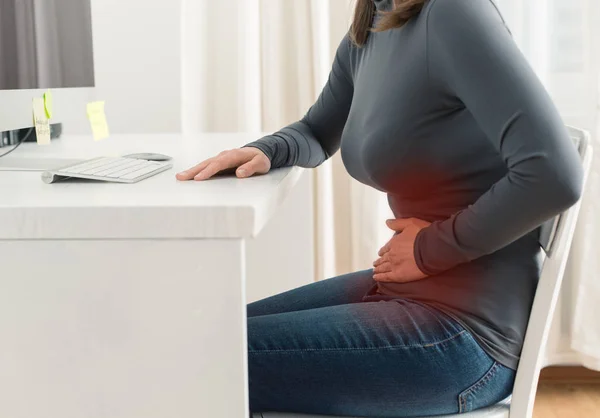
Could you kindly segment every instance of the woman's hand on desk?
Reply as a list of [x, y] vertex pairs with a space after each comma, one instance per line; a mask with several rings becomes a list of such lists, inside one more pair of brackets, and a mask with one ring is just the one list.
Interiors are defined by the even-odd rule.
[[374, 280], [384, 282], [395, 282], [404, 283], [418, 280], [428, 277], [417, 266], [414, 255], [414, 244], [416, 237], [420, 230], [430, 225], [430, 222], [415, 218], [409, 218], [405, 219], [393, 219], [386, 222], [387, 226], [397, 232], [380, 250], [378, 254], [381, 257], [373, 263], [374, 269]]
[[249, 177], [255, 174], [265, 174], [271, 169], [271, 163], [269, 159], [263, 152], [256, 148], [248, 147], [244, 148], [223, 151], [216, 156], [206, 160], [191, 168], [176, 175], [176, 178], [183, 181], [192, 179], [197, 181], [206, 180], [225, 170], [235, 169], [235, 173], [237, 177], [242, 178]]

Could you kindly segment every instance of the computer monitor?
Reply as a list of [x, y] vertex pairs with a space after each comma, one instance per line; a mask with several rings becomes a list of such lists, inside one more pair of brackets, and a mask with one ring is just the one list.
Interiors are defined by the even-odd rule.
[[85, 105], [84, 98], [91, 96], [85, 90], [95, 86], [92, 29], [92, 11], [91, 0], [0, 0], [0, 132], [24, 128], [32, 126], [32, 98], [41, 96], [46, 89], [53, 89], [54, 112], [52, 122], [60, 122], [66, 112], [72, 112], [75, 106], [80, 107]]

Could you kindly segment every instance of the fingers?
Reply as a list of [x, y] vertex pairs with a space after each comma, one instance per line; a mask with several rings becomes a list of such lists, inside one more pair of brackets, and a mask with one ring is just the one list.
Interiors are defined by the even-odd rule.
[[390, 251], [391, 247], [391, 246], [390, 242], [388, 242], [379, 250], [378, 255], [381, 257], [385, 254]]
[[191, 180], [200, 172], [210, 164], [215, 158], [214, 157], [208, 159], [189, 169], [179, 173], [176, 176], [177, 179], [182, 181]]
[[256, 155], [248, 162], [240, 166], [236, 171], [237, 177], [242, 178], [251, 176], [255, 174], [265, 174], [269, 171], [269, 167], [268, 160], [263, 157], [259, 155]]
[[384, 273], [377, 273], [373, 275], [373, 279], [377, 281], [388, 282], [394, 281], [393, 280], [393, 276], [391, 272], [388, 272]]
[[373, 263], [374, 268], [375, 267], [376, 267], [382, 264], [386, 261], [384, 258], [385, 257], [382, 257], [378, 259]]
[[393, 268], [392, 264], [389, 262], [384, 262], [375, 267], [373, 271], [377, 274], [386, 273], [392, 272]]
[[250, 176], [254, 174], [266, 174], [270, 169], [270, 160], [262, 151], [251, 148], [239, 149], [224, 151], [217, 156], [204, 161], [197, 165], [176, 175], [178, 180], [191, 180], [193, 179], [197, 181], [206, 180], [212, 177], [218, 173], [227, 170], [237, 168], [236, 172], [237, 176], [241, 178]]
[[217, 159], [209, 164], [209, 165], [194, 176], [194, 181], [199, 181], [206, 180], [212, 177], [221, 171], [235, 166], [233, 162], [229, 158], [228, 160], [222, 159]]
[[203, 166], [194, 174], [193, 179], [197, 181], [207, 180], [223, 170], [234, 168], [246, 162], [251, 158], [248, 153], [244, 152], [241, 150], [232, 150], [228, 151], [224, 151], [207, 162], [209, 163]]
[[391, 229], [398, 232], [402, 232], [405, 228], [412, 224], [412, 218], [401, 218], [397, 219], [389, 219], [386, 221], [386, 225]]

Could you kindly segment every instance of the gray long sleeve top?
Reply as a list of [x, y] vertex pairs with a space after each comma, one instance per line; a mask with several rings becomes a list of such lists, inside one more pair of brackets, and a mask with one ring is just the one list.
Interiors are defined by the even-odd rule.
[[[508, 367], [516, 368], [539, 274], [538, 226], [575, 203], [581, 194], [582, 170], [579, 156], [553, 103], [514, 42], [498, 10], [491, 0], [429, 0], [419, 15], [400, 28], [370, 35], [366, 44], [359, 48], [344, 37], [337, 51], [330, 77], [316, 103], [310, 108], [303, 119], [249, 145], [260, 149], [271, 159], [273, 167], [291, 166], [316, 167], [341, 148], [343, 162], [350, 175], [359, 181], [387, 193], [392, 210], [397, 217], [416, 217], [433, 223], [418, 234], [413, 252], [419, 268], [431, 277], [411, 283], [379, 283], [374, 297], [406, 297], [433, 305], [463, 324], [491, 356]], [[379, 11], [391, 8], [391, 0], [373, 0]]]

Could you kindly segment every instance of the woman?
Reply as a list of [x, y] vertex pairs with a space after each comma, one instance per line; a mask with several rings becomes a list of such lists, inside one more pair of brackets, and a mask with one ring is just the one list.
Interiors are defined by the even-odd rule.
[[435, 415], [470, 411], [498, 402], [510, 394], [539, 273], [539, 225], [577, 202], [581, 192], [582, 170], [577, 153], [550, 98], [519, 51], [492, 0], [358, 0], [350, 34], [340, 43], [328, 82], [320, 96], [302, 120], [238, 150], [227, 151], [177, 175], [180, 180], [204, 180], [225, 169], [235, 167], [238, 178], [267, 172], [272, 168], [295, 165], [315, 168], [340, 148], [345, 166], [353, 178], [387, 193], [396, 219], [387, 222], [395, 234], [380, 251], [373, 270], [361, 271], [301, 287], [248, 305], [250, 404], [252, 412], [269, 410], [372, 417]]

